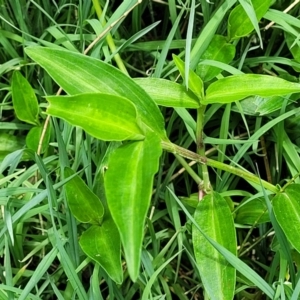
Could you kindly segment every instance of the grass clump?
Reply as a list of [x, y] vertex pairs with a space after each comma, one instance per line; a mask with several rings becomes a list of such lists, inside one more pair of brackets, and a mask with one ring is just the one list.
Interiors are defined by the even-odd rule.
[[299, 253], [299, 134], [299, 83], [298, 6], [293, 1], [244, 1], [228, 0], [221, 3], [166, 1], [107, 3], [99, 1], [3, 1], [0, 8], [1, 112], [0, 148], [1, 200], [0, 238], [1, 270], [0, 299], [298, 299], [300, 290], [298, 271]]

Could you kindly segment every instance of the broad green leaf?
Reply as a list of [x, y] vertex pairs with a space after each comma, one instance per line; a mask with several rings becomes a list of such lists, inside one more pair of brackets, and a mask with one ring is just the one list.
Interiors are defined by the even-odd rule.
[[282, 193], [278, 193], [273, 199], [273, 208], [275, 216], [279, 224], [286, 236], [289, 241], [296, 250], [300, 253], [300, 197], [299, 199], [300, 191], [300, 184], [292, 184], [287, 187]]
[[[40, 140], [43, 130], [43, 126], [38, 126], [40, 127], [35, 127], [31, 128], [26, 137], [26, 144], [27, 148], [34, 150], [36, 152], [38, 149], [39, 144]], [[47, 128], [42, 142], [41, 153], [44, 153], [47, 149], [49, 145], [51, 131], [51, 127], [49, 125]]]
[[93, 225], [87, 230], [83, 233], [80, 239], [80, 245], [85, 254], [93, 260], [100, 264], [102, 268], [106, 271], [109, 276], [113, 280], [118, 284], [122, 283], [123, 279], [123, 274], [121, 262], [121, 248], [120, 237], [117, 228], [112, 219], [106, 219], [101, 226]]
[[148, 93], [158, 106], [159, 105], [169, 107], [176, 107], [195, 108], [199, 108], [200, 104], [196, 96], [191, 92], [186, 90], [186, 88], [180, 84], [178, 84], [169, 80], [162, 79], [156, 78], [137, 78], [133, 80]]
[[83, 94], [72, 96], [52, 96], [47, 98], [50, 104], [46, 112], [51, 115], [61, 118], [74, 125], [83, 128], [86, 132], [95, 137], [102, 140], [109, 141], [136, 140], [144, 139], [143, 133], [137, 124], [137, 114], [134, 105], [127, 99], [120, 96], [96, 93], [91, 94]]
[[155, 132], [164, 140], [168, 140], [164, 128], [164, 119], [157, 105], [145, 91], [141, 88], [130, 78], [114, 67], [97, 59], [85, 56], [81, 54], [64, 50], [50, 48], [36, 47], [30, 47], [25, 49], [28, 55], [46, 70], [49, 74], [68, 94], [72, 95], [84, 93], [91, 93], [95, 92], [125, 97], [133, 103], [137, 110], [141, 120]]
[[[211, 300], [232, 300], [234, 295], [236, 276], [236, 270], [226, 260], [208, 241], [198, 229], [193, 224], [193, 230], [192, 235], [194, 251], [196, 260], [204, 287]], [[194, 219], [204, 233], [231, 252], [236, 255], [236, 240], [234, 224], [230, 209], [225, 199], [220, 194], [213, 192], [207, 195], [199, 202], [194, 215]]]
[[[228, 34], [230, 40], [240, 38], [246, 36], [252, 32], [254, 28], [253, 24], [247, 14], [242, 5], [237, 5], [231, 12], [229, 16], [228, 23]], [[269, 8], [273, 0], [263, 0], [265, 1], [257, 0], [251, 0], [255, 13], [258, 22], [263, 17]]]
[[241, 224], [260, 224], [268, 222], [270, 222], [270, 219], [267, 207], [264, 199], [262, 198], [257, 198], [245, 203], [246, 204], [241, 203], [241, 206], [237, 211], [235, 219], [235, 222]]
[[[227, 43], [227, 39], [223, 36], [219, 35], [215, 35], [210, 44], [206, 50], [201, 57], [201, 61], [207, 59], [222, 62], [228, 64], [232, 61], [235, 55], [235, 46], [229, 43]], [[222, 70], [219, 68], [207, 65], [202, 64], [198, 64], [196, 69], [196, 73], [204, 82], [209, 81], [218, 75]]]
[[173, 192], [169, 189], [170, 192], [173, 196], [176, 201], [187, 217], [192, 223], [194, 227], [193, 230], [197, 230], [202, 233], [206, 240], [225, 257], [228, 262], [238, 271], [247, 277], [251, 282], [265, 293], [269, 298], [273, 299], [275, 293], [273, 288], [261, 277], [252, 269], [245, 263], [236, 256], [236, 251], [233, 253], [220, 244], [210, 237], [201, 229], [199, 225], [191, 215], [185, 207], [183, 203], [179, 200]]
[[108, 163], [108, 169], [106, 172], [104, 180], [108, 206], [113, 219], [119, 231], [124, 249], [125, 257], [129, 274], [133, 282], [137, 279], [139, 272], [141, 257], [141, 252], [144, 229], [145, 218], [150, 204], [154, 176], [158, 169], [159, 159], [162, 151], [159, 138], [153, 132], [148, 132], [144, 141], [139, 141], [126, 143], [118, 148], [110, 155]]
[[[203, 97], [204, 92], [203, 89], [203, 83], [201, 79], [195, 72], [190, 69], [189, 72], [189, 89], [199, 98], [197, 99], [202, 99]], [[175, 63], [183, 79], [185, 79], [185, 63], [177, 56], [173, 54], [172, 56]]]
[[20, 137], [6, 133], [2, 132], [4, 133], [0, 133], [0, 160], [3, 160], [5, 156], [15, 151], [23, 148], [24, 146], [24, 140]]
[[253, 95], [264, 97], [279, 96], [294, 93], [300, 92], [300, 84], [287, 81], [283, 79], [276, 77], [266, 75], [246, 74], [242, 74], [240, 75], [234, 75], [223, 78], [218, 80], [210, 85], [206, 91], [206, 96], [202, 103], [204, 104], [223, 103], [229, 103], [240, 100]]
[[[244, 114], [251, 115], [262, 116], [276, 111], [282, 108], [283, 96], [274, 96], [266, 98], [264, 98], [257, 96], [250, 96], [240, 101], [240, 104], [242, 108]], [[235, 105], [233, 105], [232, 108], [233, 111], [240, 112], [239, 108]], [[294, 97], [290, 97], [290, 102], [293, 102]], [[298, 96], [295, 94], [291, 96]]]
[[38, 115], [39, 111], [38, 102], [35, 94], [33, 89], [30, 84], [27, 80], [20, 72], [17, 71], [13, 73], [12, 82], [12, 99], [15, 112], [18, 119], [31, 124], [35, 125], [39, 125]]
[[[104, 213], [104, 209], [102, 204], [99, 198], [95, 195], [78, 175], [75, 175], [72, 179], [65, 184], [65, 187], [68, 205], [72, 213], [77, 220], [83, 223], [88, 223], [93, 224], [100, 225], [102, 221]], [[67, 167], [64, 170], [65, 177], [69, 177], [75, 174], [73, 170]]]

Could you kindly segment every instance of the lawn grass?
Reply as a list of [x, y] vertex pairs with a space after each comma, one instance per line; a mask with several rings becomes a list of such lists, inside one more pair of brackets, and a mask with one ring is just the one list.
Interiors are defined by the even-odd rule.
[[[40, 135], [31, 139], [35, 147], [28, 147], [28, 132], [33, 126], [18, 119], [12, 100], [12, 72], [20, 70], [32, 87], [39, 102], [39, 119], [42, 126], [46, 119], [47, 96], [64, 93], [45, 70], [27, 56], [24, 48], [37, 45], [83, 53], [111, 64], [128, 76], [161, 78], [187, 85], [188, 79], [181, 79], [171, 54], [177, 55], [186, 63], [186, 68], [197, 69], [201, 57], [216, 34], [225, 36], [229, 13], [238, 3], [234, 0], [209, 2], [205, 0], [183, 2], [174, 0], [145, 2], [128, 1], [116, 2], [58, 0], [54, 1], [3, 1], [0, 7], [0, 73], [1, 117], [0, 128], [1, 182], [0, 199], [1, 210], [0, 227], [0, 299], [209, 299], [204, 289], [192, 244], [192, 229], [195, 224], [194, 215], [199, 193], [198, 184], [205, 175], [200, 164], [163, 151], [154, 181], [151, 204], [145, 223], [140, 273], [135, 283], [131, 280], [125, 260], [122, 255], [123, 284], [116, 284], [99, 265], [86, 256], [79, 245], [79, 237], [90, 225], [78, 222], [70, 211], [64, 187], [68, 179], [63, 175], [66, 166], [79, 174], [89, 188], [101, 199], [105, 199], [102, 171], [106, 164], [109, 151], [119, 143], [99, 140], [61, 119], [48, 117], [50, 131], [44, 150], [36, 151]], [[298, 93], [274, 99], [274, 109], [264, 113], [260, 100], [254, 97], [248, 101], [225, 104], [215, 103], [207, 106], [203, 120], [205, 155], [210, 159], [257, 174], [263, 180], [274, 186], [300, 182]], [[237, 241], [237, 257], [250, 268], [237, 267], [235, 299], [267, 299], [266, 290], [277, 299], [298, 299], [300, 291], [299, 274], [299, 254], [291, 245], [272, 213], [272, 193], [234, 173], [212, 165], [208, 169], [211, 186], [227, 201], [234, 218]], [[258, 24], [260, 36], [254, 30], [244, 37], [231, 42], [237, 48], [234, 58], [229, 64], [207, 59], [200, 63], [216, 66], [223, 70], [213, 81], [232, 74], [249, 73], [277, 76], [292, 82], [299, 82], [298, 73], [300, 66], [298, 35], [300, 24], [298, 19], [299, 5], [283, 14], [283, 10], [294, 1], [276, 1]], [[166, 123], [166, 134], [173, 143], [196, 153], [197, 120], [196, 109], [160, 107]], [[266, 283], [264, 293], [258, 283], [261, 277]], [[276, 23], [269, 28], [264, 29], [271, 21]], [[92, 41], [98, 41], [89, 49]], [[212, 82], [204, 82], [205, 88]]]

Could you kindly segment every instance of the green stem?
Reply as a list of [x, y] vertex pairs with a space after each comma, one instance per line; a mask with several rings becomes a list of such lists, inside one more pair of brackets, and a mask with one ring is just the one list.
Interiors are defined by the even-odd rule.
[[198, 185], [202, 183], [202, 182], [201, 178], [197, 175], [191, 167], [185, 160], [182, 156], [175, 154], [176, 159], [177, 159], [184, 168], [195, 181]]
[[[121, 71], [127, 75], [129, 75], [125, 66], [118, 52], [114, 56], [114, 58], [118, 67]], [[113, 54], [116, 50], [117, 49], [113, 39], [110, 33], [108, 33], [106, 37], [106, 40], [110, 49]], [[93, 0], [93, 5], [99, 20], [101, 19], [102, 11], [101, 5], [99, 0]], [[104, 18], [103, 19], [102, 24], [103, 28], [106, 24], [106, 22]]]
[[266, 189], [274, 193], [278, 193], [279, 191], [277, 187], [249, 172], [229, 165], [207, 158], [191, 151], [169, 142], [162, 141], [162, 148], [167, 151], [177, 155], [179, 155], [188, 159], [196, 161], [202, 164], [222, 170], [238, 176], [250, 182], [255, 183], [261, 185]]
[[[203, 140], [203, 135], [204, 119], [204, 115], [206, 107], [205, 105], [201, 105], [199, 109], [197, 111], [196, 136], [197, 152], [200, 156], [205, 157], [205, 146]], [[206, 164], [202, 164], [201, 166], [202, 170], [203, 182], [203, 190], [207, 193], [210, 189], [210, 183], [208, 169]]]

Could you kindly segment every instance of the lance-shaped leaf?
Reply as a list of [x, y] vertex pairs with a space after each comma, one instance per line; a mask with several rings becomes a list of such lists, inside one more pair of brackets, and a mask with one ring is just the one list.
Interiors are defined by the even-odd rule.
[[[195, 72], [190, 69], [189, 72], [189, 83], [188, 81], [189, 89], [199, 98], [197, 99], [202, 99], [203, 97], [203, 83], [201, 79]], [[174, 55], [173, 54], [173, 59], [183, 79], [185, 79], [185, 64], [178, 56]]]
[[[65, 187], [68, 205], [75, 218], [79, 221], [83, 223], [88, 223], [93, 224], [100, 225], [102, 221], [104, 213], [104, 209], [102, 204], [99, 198], [95, 195], [78, 175], [75, 175], [72, 179], [65, 184]], [[71, 169], [66, 167], [64, 170], [65, 177], [69, 177], [76, 173]]]
[[148, 93], [155, 102], [159, 105], [169, 107], [199, 108], [200, 104], [196, 96], [192, 92], [188, 91], [185, 87], [180, 84], [168, 80], [157, 78], [137, 78], [133, 80]]
[[[234, 8], [231, 12], [229, 16], [228, 23], [228, 34], [230, 39], [234, 39], [246, 36], [252, 32], [254, 28], [254, 26], [242, 5], [240, 4]], [[253, 0], [251, 1], [256, 17], [258, 22], [264, 16], [271, 4], [273, 0]]]
[[[229, 43], [227, 43], [227, 39], [223, 36], [215, 35], [210, 44], [201, 57], [201, 60], [204, 59], [212, 60], [222, 62], [227, 64], [231, 62], [235, 55], [235, 46]], [[219, 68], [212, 66], [201, 64], [199, 64], [196, 69], [196, 72], [204, 82], [208, 81], [212, 79], [218, 75], [222, 70]]]
[[164, 119], [158, 107], [148, 94], [130, 78], [114, 67], [97, 59], [85, 56], [81, 54], [64, 50], [39, 47], [30, 47], [26, 49], [26, 53], [34, 60], [46, 70], [49, 74], [68, 94], [73, 95], [83, 93], [90, 93], [95, 92], [120, 96], [125, 97], [131, 101], [137, 109], [142, 121], [161, 137], [164, 140], [168, 140], [164, 128]]
[[274, 198], [272, 203], [275, 216], [279, 224], [292, 246], [300, 253], [300, 197], [299, 199], [300, 191], [300, 184], [292, 184], [287, 187], [282, 193], [278, 193]]
[[13, 75], [12, 80], [12, 99], [14, 108], [17, 118], [25, 122], [35, 125], [39, 125], [38, 114], [39, 110], [38, 103], [36, 96], [33, 89], [27, 80], [20, 72], [16, 71]]
[[148, 132], [144, 141], [131, 142], [123, 145], [115, 150], [109, 157], [108, 168], [104, 178], [107, 201], [110, 212], [119, 231], [124, 249], [125, 259], [126, 259], [128, 271], [132, 280], [136, 280], [139, 273], [144, 226], [146, 215], [149, 207], [153, 185], [153, 178], [158, 169], [160, 155], [162, 151], [159, 138], [153, 132]]
[[276, 77], [266, 75], [246, 74], [242, 74], [240, 75], [235, 75], [226, 77], [218, 80], [210, 85], [206, 91], [206, 96], [204, 100], [202, 100], [202, 104], [225, 103], [229, 103], [243, 99], [250, 96], [255, 95], [264, 97], [279, 96], [294, 93], [300, 92], [300, 84], [287, 81], [283, 79]]
[[119, 233], [112, 219], [106, 219], [101, 226], [92, 226], [87, 230], [83, 233], [80, 239], [80, 245], [85, 254], [92, 259], [101, 265], [101, 266], [114, 281], [119, 284], [123, 282], [123, 275], [121, 261], [121, 246]]
[[[227, 261], [207, 240], [194, 225], [192, 235], [194, 251], [196, 260], [204, 287], [209, 296], [210, 299], [217, 300], [232, 300], [234, 296], [236, 274], [236, 270]], [[234, 254], [236, 254], [236, 239], [233, 218], [229, 207], [225, 199], [220, 194], [213, 192], [207, 195], [199, 202], [194, 215], [194, 219], [202, 230], [211, 238], [226, 248]]]
[[92, 94], [83, 94], [72, 96], [52, 96], [47, 98], [50, 104], [47, 109], [47, 113], [65, 120], [73, 125], [81, 127], [91, 135], [99, 139], [108, 141], [137, 140], [143, 139], [143, 133], [137, 124], [137, 118], [136, 109], [132, 103], [127, 99], [119, 96], [94, 93]]

